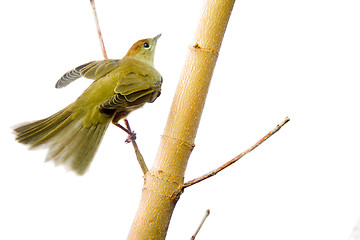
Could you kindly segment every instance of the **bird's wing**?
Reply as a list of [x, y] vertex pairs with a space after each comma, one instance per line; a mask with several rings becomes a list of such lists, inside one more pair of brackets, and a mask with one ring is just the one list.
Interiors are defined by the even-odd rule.
[[62, 76], [57, 82], [55, 86], [57, 88], [61, 88], [66, 86], [70, 83], [79, 78], [83, 76], [83, 77], [91, 79], [96, 80], [104, 76], [119, 66], [118, 65], [119, 60], [116, 60], [108, 59], [106, 60], [98, 61], [94, 61], [81, 65], [74, 69], [69, 71]]
[[148, 75], [137, 74], [133, 72], [129, 72], [123, 79], [119, 80], [114, 90], [114, 95], [109, 99], [100, 104], [100, 108], [107, 109], [116, 109], [130, 107], [143, 104], [147, 102], [153, 102], [160, 94], [161, 81], [161, 76], [155, 76], [151, 77]]

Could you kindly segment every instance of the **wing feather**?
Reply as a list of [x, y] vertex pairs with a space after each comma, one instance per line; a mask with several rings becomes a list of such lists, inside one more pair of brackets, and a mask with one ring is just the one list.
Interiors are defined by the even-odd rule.
[[64, 74], [57, 82], [55, 86], [57, 88], [61, 88], [66, 86], [77, 79], [83, 76], [83, 77], [95, 80], [97, 80], [102, 77], [109, 73], [113, 70], [119, 66], [119, 63], [118, 65], [119, 60], [115, 59], [114, 60], [110, 59], [106, 59], [108, 60], [97, 61], [93, 61], [79, 66], [74, 69], [71, 70]]
[[125, 109], [128, 107], [140, 106], [147, 102], [152, 102], [159, 96], [161, 81], [161, 75], [157, 76], [156, 74], [152, 77], [148, 75], [134, 72], [129, 72], [126, 76], [119, 80], [114, 90], [114, 95], [109, 99], [100, 104], [100, 109]]

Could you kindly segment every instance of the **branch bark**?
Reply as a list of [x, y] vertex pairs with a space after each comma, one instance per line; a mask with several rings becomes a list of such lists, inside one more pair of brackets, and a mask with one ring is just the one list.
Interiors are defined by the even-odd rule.
[[183, 187], [184, 175], [188, 160], [194, 147], [194, 142], [209, 86], [227, 24], [234, 4], [235, 0], [206, 0], [203, 8], [203, 12], [195, 37], [195, 44], [191, 47], [186, 60], [173, 101], [167, 123], [164, 130], [156, 158], [152, 167], [145, 175], [145, 181], [139, 207], [129, 233], [128, 239], [165, 239], [167, 231], [174, 208], [182, 192]]

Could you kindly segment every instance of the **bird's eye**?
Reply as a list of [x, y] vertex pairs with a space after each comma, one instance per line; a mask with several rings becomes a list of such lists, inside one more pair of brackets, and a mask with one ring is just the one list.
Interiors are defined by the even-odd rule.
[[148, 43], [146, 42], [142, 45], [146, 48], [149, 48], [150, 47]]

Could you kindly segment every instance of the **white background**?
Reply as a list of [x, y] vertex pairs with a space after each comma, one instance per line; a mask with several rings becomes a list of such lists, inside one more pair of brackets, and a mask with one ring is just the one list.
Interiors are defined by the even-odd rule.
[[[359, 112], [360, 46], [360, 3], [356, 0], [251, 1], [243, 0], [235, 4], [221, 49], [194, 147], [184, 180], [191, 180], [219, 166], [250, 146], [288, 116], [292, 119], [283, 129], [239, 162], [210, 179], [186, 190], [177, 204], [166, 239], [190, 239], [207, 208], [212, 212], [196, 239], [293, 239], [347, 239], [360, 216], [360, 116]], [[89, 1], [5, 1], [1, 7], [1, 114], [0, 135], [2, 156], [0, 162], [0, 239], [12, 240], [29, 239], [126, 239], [139, 202], [143, 179], [131, 145], [124, 144], [126, 135], [114, 126], [110, 126], [89, 171], [82, 178], [44, 161], [47, 150], [31, 151], [15, 142], [11, 127], [22, 122], [37, 120], [51, 115], [75, 100], [90, 83], [88, 79], [81, 79], [63, 89], [55, 89], [54, 84], [63, 73], [79, 65], [102, 57]], [[194, 43], [193, 38], [201, 12], [202, 1], [131, 1], [97, 0], [96, 5], [105, 43], [109, 58], [121, 58], [135, 41], [162, 33], [155, 56], [155, 65], [164, 78], [162, 95], [157, 101], [130, 115], [129, 120], [138, 137], [138, 144], [150, 168], [152, 165], [188, 48]]]

